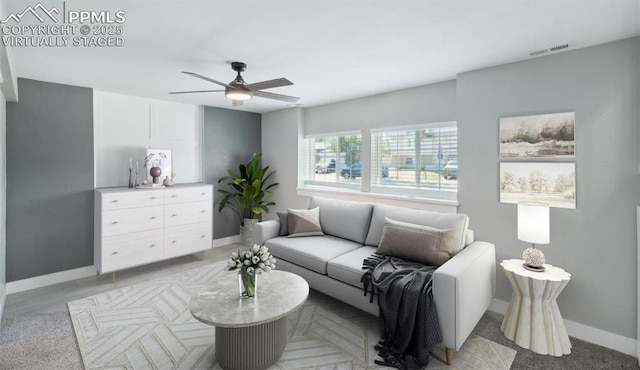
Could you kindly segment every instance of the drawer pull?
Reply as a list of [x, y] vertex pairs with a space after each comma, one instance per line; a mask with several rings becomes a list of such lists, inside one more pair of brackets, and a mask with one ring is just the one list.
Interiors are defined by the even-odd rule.
[[178, 215], [176, 214], [172, 214], [171, 217], [175, 217]]
[[149, 248], [153, 248], [157, 246], [154, 244], [153, 244], [149, 246]]
[[177, 243], [177, 242], [178, 241], [174, 240], [170, 243], [174, 244]]
[[179, 195], [175, 194], [171, 196], [173, 197], [174, 198], [175, 198]]
[[110, 254], [112, 255], [117, 255], [118, 253], [118, 251], [115, 251]]
[[202, 193], [200, 194], [202, 195], [206, 195], [206, 193], [204, 192]]
[[113, 223], [112, 221], [112, 225], [118, 224], [119, 222], [118, 221], [114, 221]]
[[202, 210], [201, 213], [206, 213], [206, 210]]
[[157, 198], [154, 196], [153, 196], [149, 198], [152, 199], [152, 200]]
[[115, 203], [120, 202], [117, 200], [113, 200], [110, 202]]
[[156, 219], [156, 218], [157, 217], [154, 216], [150, 217], [151, 220]]
[[202, 235], [201, 238], [205, 238], [206, 235]]

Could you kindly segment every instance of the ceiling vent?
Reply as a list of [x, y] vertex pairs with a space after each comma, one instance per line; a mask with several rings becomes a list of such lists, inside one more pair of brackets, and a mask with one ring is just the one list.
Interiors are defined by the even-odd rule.
[[570, 46], [567, 42], [566, 44], [562, 44], [558, 45], [548, 48], [530, 52], [528, 56], [533, 57], [538, 56], [550, 53], [559, 51], [565, 49], [566, 49]]

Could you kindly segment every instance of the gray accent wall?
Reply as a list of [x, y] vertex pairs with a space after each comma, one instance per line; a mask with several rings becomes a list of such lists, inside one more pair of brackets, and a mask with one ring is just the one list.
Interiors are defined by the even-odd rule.
[[4, 95], [0, 91], [0, 321], [2, 318], [2, 314], [4, 310], [4, 305], [6, 294], [6, 182], [6, 124], [6, 108]]
[[24, 79], [18, 79], [20, 93], [19, 102], [8, 102], [6, 106], [7, 198], [6, 276], [8, 282], [93, 265], [93, 225], [94, 207], [93, 203], [94, 173], [93, 150], [93, 104], [92, 89]]
[[[538, 246], [545, 254], [548, 263], [562, 267], [573, 276], [558, 300], [563, 318], [630, 338], [636, 338], [636, 237], [635, 206], [640, 204], [640, 177], [638, 173], [638, 123], [640, 39], [634, 38], [521, 62], [460, 74], [457, 86], [457, 113], [459, 133], [459, 211], [468, 214], [477, 239], [496, 243], [498, 262], [507, 258], [520, 258], [522, 251], [530, 245], [517, 239], [516, 220], [516, 205], [499, 203], [498, 117], [555, 112], [575, 111], [577, 210], [551, 208], [551, 244]], [[511, 288], [502, 271], [497, 271], [497, 298], [506, 302], [510, 299]]]
[[206, 106], [204, 110], [204, 152], [203, 161], [204, 173], [203, 182], [214, 185], [214, 240], [239, 234], [239, 222], [235, 213], [229, 210], [223, 210], [220, 214], [217, 204], [222, 197], [217, 191], [219, 186], [218, 179], [227, 175], [227, 169], [233, 169], [236, 173], [239, 164], [249, 162], [253, 153], [261, 151], [261, 114]]

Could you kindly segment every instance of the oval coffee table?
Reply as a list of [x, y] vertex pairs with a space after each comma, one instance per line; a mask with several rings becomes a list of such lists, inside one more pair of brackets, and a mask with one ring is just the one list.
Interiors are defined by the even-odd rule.
[[303, 305], [308, 296], [309, 287], [306, 281], [299, 276], [288, 272], [275, 270], [258, 276], [257, 293], [255, 298], [239, 298], [237, 271], [233, 271], [218, 281], [214, 282], [209, 289], [192, 297], [189, 306], [192, 315], [201, 322], [215, 326], [215, 355], [221, 367], [225, 369], [264, 369], [275, 363], [281, 356], [287, 343], [287, 316]]

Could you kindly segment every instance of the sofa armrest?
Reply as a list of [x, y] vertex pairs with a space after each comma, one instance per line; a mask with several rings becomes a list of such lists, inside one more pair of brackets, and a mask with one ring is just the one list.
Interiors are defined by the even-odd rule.
[[433, 281], [433, 292], [443, 337], [443, 343], [445, 347], [457, 350], [461, 347], [491, 303], [495, 294], [496, 259], [495, 254], [495, 246], [491, 243], [480, 241], [475, 241], [453, 257], [434, 272]]
[[254, 243], [262, 246], [266, 240], [274, 238], [278, 236], [280, 231], [280, 224], [278, 220], [269, 220], [267, 221], [259, 222], [255, 225], [254, 232]]

